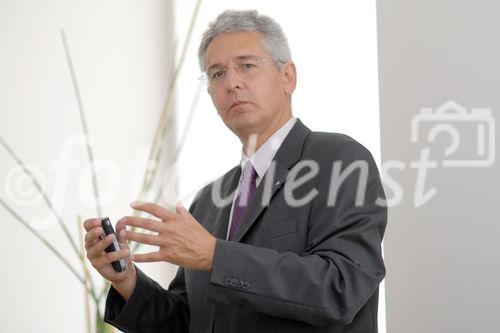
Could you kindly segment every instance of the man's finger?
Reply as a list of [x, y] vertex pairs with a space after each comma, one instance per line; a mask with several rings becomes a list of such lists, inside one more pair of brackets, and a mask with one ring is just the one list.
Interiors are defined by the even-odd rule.
[[87, 232], [91, 230], [96, 227], [101, 225], [101, 220], [98, 218], [91, 218], [93, 219], [88, 219], [84, 221], [83, 225], [85, 229]]
[[118, 238], [119, 245], [121, 249], [129, 249], [128, 243], [126, 237], [126, 232], [125, 230], [121, 230], [117, 235], [117, 240]]
[[150, 252], [152, 253], [139, 254], [135, 254], [132, 256], [132, 260], [136, 262], [157, 262], [162, 261], [161, 255], [160, 252]]
[[163, 227], [164, 227], [163, 223], [149, 219], [145, 218], [129, 216], [128, 216], [121, 219], [125, 225], [136, 227], [144, 229], [155, 232], [161, 232]]
[[119, 251], [114, 251], [101, 256], [95, 259], [94, 259], [92, 263], [94, 267], [103, 267], [110, 264], [115, 261], [117, 261], [121, 259], [128, 259], [130, 256], [130, 251], [127, 249], [123, 249]]
[[166, 220], [170, 218], [175, 218], [177, 214], [165, 208], [160, 206], [153, 203], [135, 201], [131, 203], [131, 207], [137, 210], [142, 211], [148, 213], [165, 221]]
[[106, 259], [110, 262], [117, 261], [121, 259], [126, 259], [129, 257], [130, 253], [131, 252], [127, 249], [120, 249], [120, 251], [114, 251], [106, 254]]
[[123, 230], [126, 230], [126, 226], [125, 222], [123, 218], [122, 218], [118, 220], [115, 226], [116, 228], [115, 232], [118, 234]]
[[97, 227], [87, 232], [85, 236], [85, 247], [87, 250], [95, 244], [100, 235], [104, 235], [104, 232], [102, 228], [101, 227]]
[[125, 230], [125, 239], [132, 241], [138, 242], [144, 244], [156, 246], [160, 246], [160, 244], [159, 237], [154, 235], [150, 235], [143, 233], [131, 231], [127, 230], [126, 232]]
[[90, 247], [87, 251], [87, 254], [89, 258], [93, 258], [99, 255], [100, 254], [112, 243], [113, 239], [113, 235], [111, 234], [107, 236], [102, 240], [97, 242], [94, 246]]
[[178, 202], [176, 206], [176, 212], [180, 215], [184, 217], [191, 217], [191, 215], [187, 209], [183, 206], [181, 202]]

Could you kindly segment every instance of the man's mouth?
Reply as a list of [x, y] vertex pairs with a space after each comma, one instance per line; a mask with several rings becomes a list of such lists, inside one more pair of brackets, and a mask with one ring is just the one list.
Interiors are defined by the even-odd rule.
[[234, 107], [236, 107], [242, 105], [248, 104], [250, 102], [244, 101], [236, 101], [230, 106], [230, 110]]

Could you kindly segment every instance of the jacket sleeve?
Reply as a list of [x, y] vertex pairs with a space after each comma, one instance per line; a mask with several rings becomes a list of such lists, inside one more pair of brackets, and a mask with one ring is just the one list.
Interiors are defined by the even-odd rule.
[[356, 143], [343, 146], [342, 161], [346, 163], [363, 160], [368, 163], [369, 170], [364, 195], [365, 199], [363, 205], [356, 205], [356, 191], [359, 177], [354, 173], [345, 180], [338, 190], [337, 199], [334, 205], [328, 205], [327, 197], [330, 181], [322, 173], [317, 184], [319, 193], [312, 202], [308, 223], [307, 245], [304, 253], [278, 252], [272, 249], [218, 239], [206, 296], [208, 302], [235, 306], [277, 317], [301, 321], [316, 326], [345, 325], [350, 323], [358, 312], [377, 289], [385, 274], [385, 270], [381, 252], [381, 244], [387, 218], [387, 211], [385, 207], [376, 203], [378, 198], [385, 198], [376, 166], [371, 155], [364, 147]]
[[183, 268], [179, 268], [176, 276], [170, 284], [167, 291], [156, 282], [148, 277], [140, 270], [136, 267], [137, 273], [137, 284], [130, 298], [126, 302], [115, 289], [111, 287], [107, 297], [104, 318], [106, 322], [125, 332], [188, 332], [189, 324], [189, 309], [184, 281], [184, 272]]
[[[185, 281], [184, 269], [180, 266], [175, 277], [170, 284], [168, 290], [166, 290], [136, 267], [137, 273], [137, 283], [131, 296], [126, 302], [122, 297], [112, 286], [109, 291], [106, 302], [104, 319], [108, 323], [116, 327], [125, 332], [131, 332], [135, 333], [144, 332], [189, 332], [189, 322], [190, 314]], [[195, 206], [200, 193], [198, 193], [190, 207], [189, 211], [193, 212]]]

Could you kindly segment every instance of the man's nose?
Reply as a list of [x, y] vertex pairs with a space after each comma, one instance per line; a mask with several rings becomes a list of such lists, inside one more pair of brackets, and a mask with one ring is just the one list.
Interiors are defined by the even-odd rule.
[[226, 72], [225, 81], [226, 87], [228, 90], [241, 89], [243, 86], [243, 81], [237, 71], [235, 67], [229, 67]]

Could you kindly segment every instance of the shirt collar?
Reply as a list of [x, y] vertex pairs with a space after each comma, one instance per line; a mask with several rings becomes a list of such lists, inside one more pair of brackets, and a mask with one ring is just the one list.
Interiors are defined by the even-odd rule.
[[297, 119], [295, 117], [291, 117], [285, 124], [271, 135], [259, 148], [252, 157], [246, 156], [242, 148], [242, 158], [240, 164], [243, 169], [246, 162], [250, 160], [257, 173], [259, 180], [263, 177], [275, 155], [284, 140], [296, 122]]

